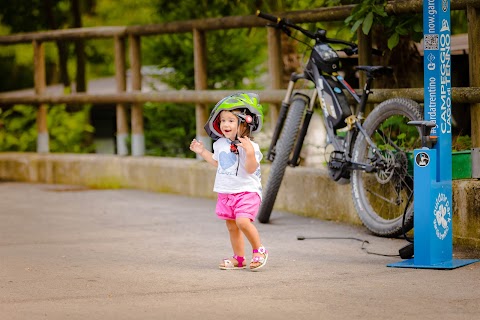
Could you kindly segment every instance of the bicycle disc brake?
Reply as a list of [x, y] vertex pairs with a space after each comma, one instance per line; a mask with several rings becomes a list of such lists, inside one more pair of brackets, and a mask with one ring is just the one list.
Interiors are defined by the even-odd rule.
[[388, 151], [383, 155], [384, 161], [384, 167], [376, 172], [375, 176], [378, 182], [382, 184], [386, 184], [392, 181], [396, 195], [395, 202], [398, 206], [402, 201], [401, 196], [401, 192], [405, 187], [409, 189], [406, 179], [408, 175], [408, 160], [407, 155], [403, 152], [396, 152]]
[[385, 184], [389, 182], [393, 176], [393, 175], [395, 171], [395, 156], [392, 151], [387, 151], [383, 154], [383, 158], [381, 162], [382, 166], [378, 166], [376, 167], [380, 167], [375, 174], [376, 180], [381, 184]]

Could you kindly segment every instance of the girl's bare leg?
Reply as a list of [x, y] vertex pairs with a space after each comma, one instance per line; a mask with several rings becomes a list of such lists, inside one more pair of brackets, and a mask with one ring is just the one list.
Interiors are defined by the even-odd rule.
[[[241, 257], [244, 257], [245, 255], [244, 240], [242, 231], [239, 228], [234, 220], [226, 220], [226, 225], [228, 230], [233, 251], [234, 255], [237, 255]], [[233, 262], [236, 265], [238, 261], [237, 261], [232, 257], [228, 259]]]
[[[250, 243], [252, 247], [252, 249], [257, 249], [262, 245], [258, 231], [254, 224], [253, 224], [249, 218], [237, 218], [236, 220], [236, 224], [238, 227], [245, 235]], [[259, 262], [255, 262], [257, 263], [251, 263], [251, 267], [255, 267], [261, 263]], [[265, 256], [261, 253], [254, 253], [253, 256]]]

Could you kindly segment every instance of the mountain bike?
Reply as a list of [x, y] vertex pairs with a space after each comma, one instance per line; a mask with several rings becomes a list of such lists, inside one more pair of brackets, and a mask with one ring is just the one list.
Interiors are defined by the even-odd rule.
[[[355, 69], [366, 74], [365, 84], [359, 95], [340, 74], [340, 59], [337, 51], [342, 51], [349, 56], [356, 54], [359, 50], [355, 43], [338, 39], [328, 38], [326, 30], [320, 29], [312, 32], [286, 19], [257, 11], [257, 16], [273, 23], [266, 25], [277, 28], [298, 41], [291, 33], [296, 30], [300, 32], [313, 42], [313, 45], [307, 44], [311, 52], [302, 73], [293, 73], [288, 84], [286, 96], [282, 102], [266, 159], [272, 162], [266, 186], [263, 192], [263, 201], [257, 219], [263, 223], [268, 223], [287, 166], [294, 167], [299, 166], [301, 149], [315, 108], [319, 106], [322, 112], [327, 138], [327, 143], [332, 151], [326, 159], [329, 177], [339, 183], [350, 183], [354, 206], [365, 227], [376, 236], [395, 237], [413, 228], [413, 150], [421, 146], [421, 133], [419, 127], [408, 125], [409, 121], [419, 121], [423, 119], [423, 110], [415, 101], [404, 98], [394, 98], [384, 101], [373, 108], [366, 118], [364, 116], [373, 80], [381, 76], [392, 76], [393, 68], [386, 66], [357, 66]], [[299, 80], [310, 85], [311, 89], [297, 90]], [[355, 103], [350, 106], [347, 93]], [[335, 50], [335, 46], [343, 47]]]

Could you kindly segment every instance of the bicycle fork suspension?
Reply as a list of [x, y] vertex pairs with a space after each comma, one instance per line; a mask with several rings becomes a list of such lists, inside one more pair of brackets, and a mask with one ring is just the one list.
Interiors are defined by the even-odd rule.
[[292, 167], [297, 167], [300, 163], [299, 159], [301, 151], [308, 129], [310, 122], [314, 112], [313, 110], [317, 95], [317, 91], [314, 91], [312, 96], [309, 101], [309, 105], [306, 112], [301, 129], [299, 133], [293, 153], [292, 157], [288, 163]]
[[267, 156], [267, 160], [273, 162], [275, 155], [276, 144], [278, 140], [286, 118], [288, 113], [288, 110], [290, 106], [290, 100], [295, 83], [297, 79], [290, 80], [288, 85], [287, 92], [283, 101], [282, 102], [278, 118], [276, 124], [274, 132], [272, 138], [271, 143], [268, 150]]

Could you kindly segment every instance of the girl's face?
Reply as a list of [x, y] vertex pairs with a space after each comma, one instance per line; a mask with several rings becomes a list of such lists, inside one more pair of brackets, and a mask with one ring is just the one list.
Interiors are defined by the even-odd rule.
[[232, 141], [236, 138], [238, 130], [238, 124], [239, 122], [237, 116], [232, 113], [233, 112], [227, 111], [222, 111], [220, 114], [220, 128], [224, 136]]

